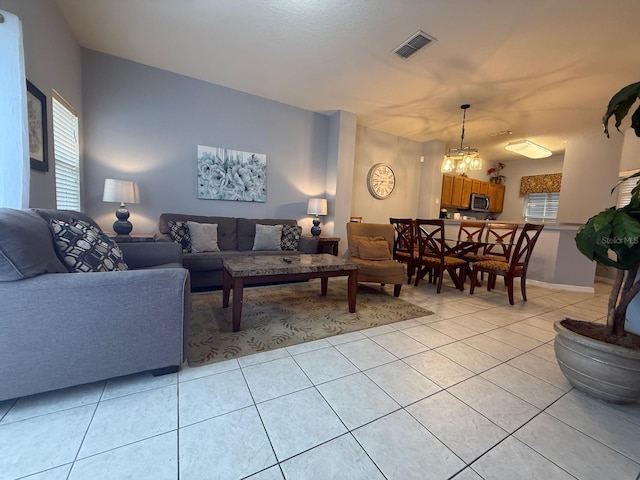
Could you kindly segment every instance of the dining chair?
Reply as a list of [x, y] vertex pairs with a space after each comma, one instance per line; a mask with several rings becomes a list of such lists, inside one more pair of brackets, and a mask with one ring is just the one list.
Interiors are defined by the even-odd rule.
[[480, 242], [482, 239], [482, 235], [486, 224], [483, 222], [461, 221], [459, 226], [458, 235], [458, 242]]
[[444, 271], [448, 272], [455, 286], [462, 291], [464, 290], [464, 282], [467, 272], [467, 262], [461, 258], [447, 255], [447, 246], [445, 242], [445, 233], [444, 220], [436, 219], [431, 220], [417, 219], [415, 222], [419, 254], [416, 277], [414, 286], [418, 285], [420, 280], [428, 273], [434, 272], [437, 276], [437, 293], [441, 292]]
[[476, 285], [479, 285], [478, 278], [478, 273], [484, 272], [488, 273], [487, 288], [488, 292], [495, 287], [496, 279], [498, 275], [504, 277], [508, 292], [509, 303], [514, 306], [514, 301], [513, 284], [514, 278], [520, 277], [520, 283], [523, 300], [526, 301], [526, 278], [529, 261], [534, 247], [543, 228], [543, 224], [534, 224], [526, 223], [523, 228], [512, 252], [510, 260], [506, 261], [502, 259], [474, 261], [472, 273], [474, 279], [471, 283], [470, 292], [473, 295]]
[[390, 223], [395, 227], [395, 237], [393, 249], [393, 259], [400, 262], [407, 264], [407, 282], [409, 285], [417, 267], [417, 263], [419, 255], [415, 231], [415, 220], [410, 218], [390, 218]]
[[[488, 223], [481, 254], [477, 251], [465, 254], [463, 258], [469, 263], [469, 272], [471, 272], [475, 262], [486, 260], [500, 260], [508, 262], [513, 245], [514, 240], [519, 224], [515, 223], [511, 224], [501, 223]], [[472, 279], [476, 277], [470, 275]]]

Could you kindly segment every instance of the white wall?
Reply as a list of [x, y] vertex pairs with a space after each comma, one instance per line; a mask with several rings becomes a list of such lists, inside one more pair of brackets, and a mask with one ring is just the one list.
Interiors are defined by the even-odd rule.
[[[420, 189], [421, 167], [420, 157], [424, 148], [421, 143], [399, 137], [358, 125], [356, 135], [356, 151], [353, 180], [353, 191], [351, 211], [351, 215], [363, 217], [363, 221], [369, 223], [389, 223], [389, 217], [397, 217], [416, 218], [419, 196], [424, 193]], [[390, 196], [382, 200], [377, 199], [370, 195], [366, 183], [367, 176], [370, 168], [377, 163], [384, 163], [389, 165], [394, 171], [396, 179], [395, 189]]]
[[425, 161], [421, 163], [420, 172], [420, 187], [417, 211], [416, 217], [423, 219], [438, 218], [440, 206], [442, 183], [442, 175], [440, 171], [443, 156], [445, 153], [445, 142], [438, 140], [434, 140], [424, 144], [422, 153]]
[[82, 149], [82, 106], [81, 69], [80, 49], [69, 29], [54, 0], [23, 1], [9, 0], [0, 0], [0, 9], [4, 9], [18, 16], [22, 22], [24, 50], [25, 77], [47, 96], [47, 111], [49, 172], [30, 170], [30, 195], [29, 206], [33, 207], [56, 208], [55, 191], [55, 179], [53, 154], [51, 97], [53, 88], [78, 111], [80, 127], [80, 144]]

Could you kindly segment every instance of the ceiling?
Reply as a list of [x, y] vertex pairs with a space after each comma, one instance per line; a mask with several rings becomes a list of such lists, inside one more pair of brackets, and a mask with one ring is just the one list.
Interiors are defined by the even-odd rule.
[[[550, 148], [556, 154], [564, 151], [565, 141], [588, 130], [597, 131], [609, 98], [623, 86], [640, 80], [637, 31], [640, 8], [639, 0], [329, 0], [56, 0], [80, 46], [324, 114], [339, 110], [356, 113], [360, 125], [421, 142], [440, 139], [450, 148], [459, 148], [462, 118], [461, 104], [469, 103], [464, 144], [478, 149], [485, 160], [523, 158], [503, 150], [506, 143], [526, 138]], [[396, 56], [392, 51], [420, 29], [437, 40], [407, 59]], [[509, 130], [511, 135], [494, 135]]]

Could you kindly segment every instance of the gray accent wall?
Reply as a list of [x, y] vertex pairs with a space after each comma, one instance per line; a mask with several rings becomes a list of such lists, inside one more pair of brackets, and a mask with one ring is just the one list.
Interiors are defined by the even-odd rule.
[[[82, 49], [85, 158], [85, 210], [106, 230], [111, 230], [117, 204], [102, 202], [104, 179], [111, 178], [137, 181], [139, 186], [140, 204], [128, 205], [134, 227], [133, 233], [156, 233], [158, 216], [165, 212], [257, 218], [292, 218], [298, 220], [308, 234], [312, 219], [305, 215], [308, 197], [326, 195], [325, 181], [329, 139], [329, 117], [230, 89], [90, 50]], [[266, 154], [267, 160], [267, 201], [263, 203], [198, 199], [196, 188], [197, 148], [198, 144]]]
[[46, 95], [47, 99], [49, 172], [30, 170], [30, 190], [29, 207], [56, 208], [56, 202], [52, 126], [52, 107], [51, 100], [52, 90], [56, 90], [60, 95], [78, 111], [80, 126], [80, 144], [82, 149], [82, 109], [81, 62], [80, 48], [71, 33], [64, 18], [53, 0], [26, 1], [10, 0], [0, 0], [0, 9], [10, 12], [18, 16], [22, 23], [25, 72], [27, 79]]

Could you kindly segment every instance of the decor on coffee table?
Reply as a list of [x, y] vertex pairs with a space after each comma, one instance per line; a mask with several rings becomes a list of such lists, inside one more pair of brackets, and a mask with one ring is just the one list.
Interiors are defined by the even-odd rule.
[[231, 200], [254, 202], [266, 202], [266, 155], [223, 148], [198, 145], [197, 150], [197, 199]]
[[340, 278], [329, 281], [327, 295], [323, 297], [320, 293], [319, 279], [308, 282], [247, 288], [244, 293], [242, 329], [238, 332], [232, 332], [232, 317], [230, 309], [222, 309], [222, 291], [192, 294], [192, 304], [191, 319], [187, 327], [188, 336], [187, 357], [190, 366], [198, 366], [320, 339], [410, 319], [417, 319], [433, 314], [423, 308], [392, 296], [390, 289], [382, 289], [378, 286], [358, 285], [356, 313], [349, 313], [345, 304], [347, 281]]
[[318, 216], [327, 216], [327, 200], [322, 198], [312, 198], [308, 200], [307, 215], [315, 215], [315, 218], [313, 220], [313, 226], [311, 229], [311, 234], [314, 236], [318, 236], [321, 234], [320, 221]]

